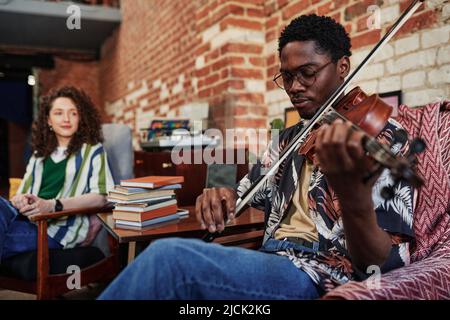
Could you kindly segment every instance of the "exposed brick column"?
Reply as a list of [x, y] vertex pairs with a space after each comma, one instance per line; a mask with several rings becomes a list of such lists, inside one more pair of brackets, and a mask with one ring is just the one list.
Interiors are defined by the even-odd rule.
[[200, 1], [132, 0], [123, 0], [121, 6], [123, 20], [121, 26], [103, 45], [100, 66], [100, 79], [102, 96], [105, 102], [105, 111], [113, 121], [127, 124], [134, 130], [134, 148], [139, 149], [139, 135], [140, 129], [147, 128], [152, 120], [156, 118], [166, 118], [183, 117], [192, 119], [194, 115], [203, 112], [208, 109], [199, 103], [196, 96], [197, 86], [194, 74], [195, 52], [199, 45], [195, 28], [195, 14], [201, 3]]
[[267, 110], [264, 99], [265, 85], [265, 71], [266, 63], [263, 57], [265, 37], [264, 32], [264, 1], [229, 1], [207, 1], [196, 13], [196, 27], [201, 43], [196, 52], [195, 75], [198, 80], [198, 98], [208, 101], [210, 110], [210, 126], [221, 129], [228, 128], [266, 128], [266, 120]]

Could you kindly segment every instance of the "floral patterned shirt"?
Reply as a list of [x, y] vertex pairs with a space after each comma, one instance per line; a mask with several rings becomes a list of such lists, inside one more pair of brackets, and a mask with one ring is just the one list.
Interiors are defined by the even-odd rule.
[[[338, 198], [332, 189], [328, 185], [321, 171], [316, 167], [313, 171], [310, 182], [308, 193], [309, 212], [316, 226], [319, 236], [320, 250], [311, 252], [290, 249], [276, 252], [279, 255], [286, 256], [293, 262], [295, 266], [305, 271], [312, 279], [318, 285], [325, 291], [331, 290], [351, 280], [365, 280], [372, 272], [367, 273], [353, 266], [347, 250], [347, 246]], [[412, 226], [413, 218], [413, 188], [405, 182], [400, 182], [395, 188], [395, 194], [392, 199], [386, 200], [379, 195], [382, 188], [393, 183], [388, 170], [384, 170], [373, 187], [373, 203], [379, 226], [391, 236], [392, 242], [392, 248], [388, 259], [380, 268], [381, 273], [409, 264], [409, 253], [414, 240], [414, 234]], [[303, 156], [294, 151], [280, 166], [276, 174], [268, 179], [264, 186], [260, 188], [252, 198], [251, 206], [265, 211], [266, 221], [264, 240], [273, 239], [276, 230], [287, 213], [294, 193], [299, 182], [298, 178], [305, 160]], [[254, 166], [248, 175], [243, 178], [238, 185], [237, 192], [241, 196], [258, 176], [275, 161], [280, 153], [301, 129], [305, 123], [301, 122], [296, 125], [280, 132], [278, 143], [272, 142], [265, 153], [260, 164]], [[394, 132], [402, 127], [394, 119], [389, 119], [388, 123], [377, 138], [381, 142], [390, 145], [392, 151], [396, 154], [406, 152], [408, 144], [395, 141]]]

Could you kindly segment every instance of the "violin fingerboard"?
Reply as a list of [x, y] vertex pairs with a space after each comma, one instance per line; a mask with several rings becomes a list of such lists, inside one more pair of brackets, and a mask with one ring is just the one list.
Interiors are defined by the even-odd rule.
[[331, 107], [329, 109], [325, 111], [321, 118], [319, 119], [318, 123], [321, 125], [326, 123], [329, 124], [338, 119], [346, 120], [346, 118], [337, 112], [336, 111], [336, 110]]
[[373, 137], [366, 136], [363, 140], [363, 146], [366, 152], [374, 158], [378, 162], [386, 167], [391, 168], [392, 166], [392, 160], [395, 160], [395, 157], [387, 146], [379, 142]]

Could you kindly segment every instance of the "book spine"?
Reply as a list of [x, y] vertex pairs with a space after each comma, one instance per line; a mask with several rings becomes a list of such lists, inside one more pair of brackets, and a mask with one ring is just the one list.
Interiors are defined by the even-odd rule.
[[162, 217], [172, 214], [176, 213], [178, 208], [176, 204], [142, 213], [132, 212], [117, 211], [113, 210], [113, 219], [118, 220], [134, 221], [139, 222], [150, 220], [155, 218]]

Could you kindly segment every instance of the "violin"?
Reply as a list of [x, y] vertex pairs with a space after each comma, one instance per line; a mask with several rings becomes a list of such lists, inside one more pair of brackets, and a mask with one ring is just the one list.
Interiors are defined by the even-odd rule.
[[[422, 139], [418, 138], [413, 140], [410, 144], [409, 154], [406, 158], [392, 154], [390, 147], [380, 143], [376, 139], [386, 125], [392, 113], [393, 108], [382, 100], [377, 94], [368, 96], [360, 87], [356, 87], [333, 105], [333, 109], [327, 114], [323, 116], [323, 122], [330, 123], [338, 118], [351, 122], [354, 129], [363, 131], [366, 135], [363, 139], [363, 146], [368, 155], [375, 159], [380, 164], [374, 172], [368, 174], [364, 180], [366, 181], [375, 175], [379, 173], [385, 168], [389, 168], [394, 181], [394, 185], [383, 189], [381, 195], [386, 199], [393, 199], [395, 186], [402, 180], [406, 181], [414, 187], [419, 188], [423, 183], [423, 179], [415, 173], [415, 159], [414, 155], [424, 151], [425, 145]], [[316, 125], [316, 127], [306, 138], [304, 142], [299, 148], [299, 153], [315, 164], [314, 149], [315, 139], [320, 125]], [[394, 143], [399, 142], [403, 144], [407, 138], [407, 134], [404, 130], [400, 130], [394, 133]]]
[[[297, 152], [314, 161], [314, 143], [318, 128], [321, 124], [329, 122], [339, 118], [352, 123], [352, 127], [356, 130], [361, 130], [366, 133], [362, 141], [363, 147], [367, 154], [377, 162], [378, 168], [364, 179], [366, 181], [386, 168], [389, 169], [394, 182], [393, 186], [383, 188], [381, 195], [387, 199], [393, 198], [395, 186], [402, 180], [417, 188], [423, 184], [423, 180], [415, 171], [415, 154], [424, 151], [425, 145], [422, 140], [416, 139], [411, 142], [407, 157], [395, 155], [388, 146], [379, 142], [376, 137], [384, 128], [392, 112], [392, 108], [384, 102], [376, 94], [368, 96], [358, 86], [345, 95], [343, 94], [354, 78], [397, 32], [401, 27], [414, 13], [424, 0], [414, 0], [389, 30], [368, 54], [361, 63], [345, 80], [281, 152], [277, 161], [273, 163], [264, 175], [259, 176], [249, 188], [236, 202], [235, 218], [239, 216], [253, 196], [264, 184], [270, 177], [274, 176], [280, 166], [292, 152]], [[394, 135], [394, 141], [404, 142], [409, 138], [404, 130], [398, 130]], [[209, 242], [214, 240], [218, 233], [207, 232], [202, 240]]]
[[[369, 96], [358, 87], [356, 87], [348, 93], [333, 106], [334, 109], [337, 114], [329, 115], [325, 118], [326, 122], [331, 122], [337, 117], [348, 120], [356, 127], [362, 130], [370, 136], [376, 137], [382, 131], [386, 124], [392, 113], [392, 107], [386, 103], [375, 94]], [[314, 162], [314, 147], [317, 131], [316, 129], [310, 133], [303, 144], [299, 149], [299, 153], [303, 155], [312, 162]]]

